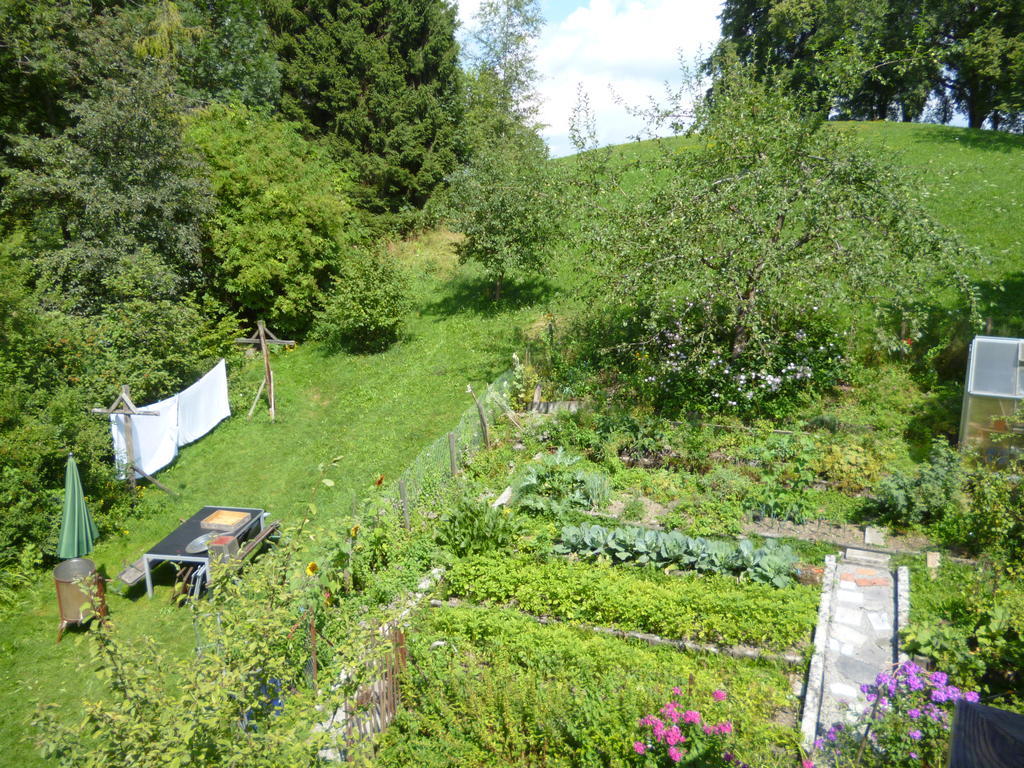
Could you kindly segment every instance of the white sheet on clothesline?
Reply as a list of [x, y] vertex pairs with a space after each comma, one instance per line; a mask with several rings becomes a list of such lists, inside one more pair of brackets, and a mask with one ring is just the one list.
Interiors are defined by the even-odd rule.
[[[151, 476], [172, 462], [176, 456], [179, 447], [199, 439], [230, 415], [225, 361], [222, 359], [202, 378], [182, 392], [159, 402], [137, 407], [141, 411], [156, 411], [157, 415], [132, 416], [131, 423], [136, 467]], [[128, 461], [125, 434], [124, 415], [110, 415], [111, 428], [116, 462], [123, 478]]]
[[[159, 415], [133, 416], [131, 420], [134, 454], [137, 468], [151, 475], [171, 463], [177, 455], [178, 446], [177, 442], [178, 394], [170, 398], [138, 408], [143, 411], [155, 411]], [[125, 421], [123, 415], [110, 415], [116, 465], [121, 469], [120, 475], [124, 476], [128, 461], [125, 437]], [[137, 477], [143, 476], [136, 472]]]
[[177, 443], [179, 447], [195, 441], [209, 432], [219, 423], [230, 415], [225, 361], [221, 359], [216, 366], [199, 380], [178, 395], [178, 432]]

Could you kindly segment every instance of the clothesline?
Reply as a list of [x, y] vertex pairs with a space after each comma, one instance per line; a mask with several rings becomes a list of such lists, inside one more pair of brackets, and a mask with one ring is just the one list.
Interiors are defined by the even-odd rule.
[[[154, 412], [155, 415], [136, 416], [130, 420], [137, 477], [154, 474], [171, 463], [176, 456], [179, 448], [198, 439], [209, 432], [221, 421], [230, 415], [225, 360], [221, 359], [209, 372], [185, 390], [169, 398], [149, 405], [141, 406], [140, 410]], [[123, 477], [129, 464], [125, 436], [125, 416], [113, 413], [110, 418], [115, 459]]]

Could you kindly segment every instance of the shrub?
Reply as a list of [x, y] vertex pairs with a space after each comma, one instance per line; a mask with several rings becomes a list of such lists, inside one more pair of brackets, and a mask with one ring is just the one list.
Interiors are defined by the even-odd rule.
[[320, 340], [332, 351], [347, 349], [357, 352], [376, 352], [385, 349], [397, 340], [402, 321], [409, 305], [406, 277], [395, 265], [378, 253], [362, 253], [341, 267], [341, 274], [334, 278], [330, 292], [324, 301], [324, 309], [316, 315], [311, 337]]
[[1012, 562], [1020, 562], [1024, 557], [1024, 490], [1019, 479], [1024, 467], [1018, 463], [998, 470], [982, 464], [972, 469], [966, 475], [966, 487], [970, 504], [953, 507], [942, 521], [932, 527], [938, 539], [948, 546], [959, 546], [974, 554], [985, 552]]
[[948, 514], [955, 514], [964, 504], [963, 490], [965, 475], [960, 454], [951, 448], [942, 438], [934, 440], [927, 462], [914, 472], [897, 472], [882, 480], [876, 489], [878, 513], [881, 519], [896, 528], [904, 528], [938, 521]]
[[354, 186], [345, 170], [332, 160], [324, 147], [303, 138], [295, 125], [239, 106], [214, 105], [191, 116], [187, 134], [206, 156], [217, 205], [210, 232], [216, 294], [232, 309], [252, 318], [263, 318], [280, 335], [305, 334], [334, 279], [353, 261], [354, 247], [362, 242], [366, 234], [364, 224], [350, 198]]
[[500, 604], [512, 602], [528, 613], [658, 634], [667, 637], [734, 644], [741, 643], [785, 649], [804, 642], [816, 620], [817, 596], [815, 589], [795, 585], [782, 590], [761, 584], [739, 583], [727, 576], [669, 576], [656, 572], [612, 568], [557, 560], [537, 562], [521, 557], [485, 555], [458, 562], [447, 575], [451, 593], [477, 602]]

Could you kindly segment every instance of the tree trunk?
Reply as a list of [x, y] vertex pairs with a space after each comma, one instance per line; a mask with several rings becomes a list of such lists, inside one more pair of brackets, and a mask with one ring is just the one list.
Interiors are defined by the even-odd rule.
[[495, 280], [494, 287], [493, 300], [496, 301], [500, 300], [502, 294], [503, 282], [503, 275], [498, 275]]

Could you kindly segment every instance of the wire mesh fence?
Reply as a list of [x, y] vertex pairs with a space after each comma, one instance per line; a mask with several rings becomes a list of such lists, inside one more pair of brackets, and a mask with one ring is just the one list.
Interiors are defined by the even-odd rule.
[[471, 405], [463, 413], [450, 432], [440, 436], [425, 448], [414, 458], [387, 492], [397, 506], [406, 510], [415, 509], [425, 496], [457, 471], [460, 464], [474, 454], [485, 444], [487, 425], [492, 424], [503, 412], [511, 410], [509, 396], [512, 372], [507, 371], [486, 387], [483, 392], [473, 392], [480, 406]]

